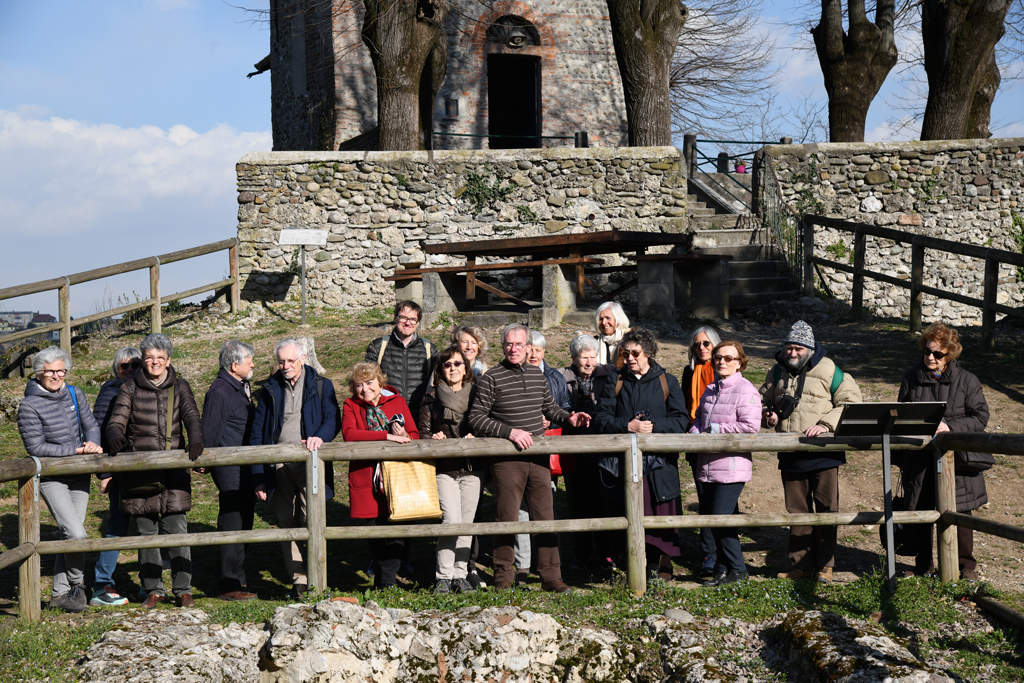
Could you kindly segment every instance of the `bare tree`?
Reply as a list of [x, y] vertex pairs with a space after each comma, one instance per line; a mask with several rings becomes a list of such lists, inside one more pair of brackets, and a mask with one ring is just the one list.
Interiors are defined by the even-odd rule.
[[895, 0], [878, 0], [875, 10], [875, 21], [871, 22], [868, 18], [864, 0], [847, 0], [848, 18], [848, 31], [844, 30], [842, 0], [822, 0], [820, 21], [811, 31], [823, 74], [825, 87], [829, 97], [829, 134], [831, 142], [859, 142], [864, 140], [865, 121], [869, 107], [891, 69], [897, 62], [898, 53], [894, 36]]
[[628, 128], [628, 145], [633, 146], [672, 145], [672, 105], [670, 91], [670, 77], [673, 57], [680, 34], [688, 17], [688, 8], [678, 0], [607, 0], [614, 47], [624, 91]]
[[923, 0], [921, 18], [925, 70], [929, 86], [921, 136], [921, 140], [958, 139], [987, 130], [990, 106], [1000, 80], [994, 54], [995, 46], [1005, 32], [1004, 22], [1012, 0]]
[[693, 133], [706, 137], [737, 137], [759, 127], [763, 113], [767, 110], [778, 71], [772, 64], [776, 43], [764, 28], [759, 15], [761, 0], [699, 0], [689, 5], [689, 17], [681, 32], [671, 68], [670, 82], [674, 131], [678, 134]]

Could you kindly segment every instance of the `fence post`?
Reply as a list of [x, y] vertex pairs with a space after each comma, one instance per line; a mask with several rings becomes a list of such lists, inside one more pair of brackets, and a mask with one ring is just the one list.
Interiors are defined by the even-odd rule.
[[684, 141], [683, 150], [684, 164], [686, 171], [686, 178], [696, 178], [698, 163], [697, 157], [696, 138], [696, 134], [684, 134]]
[[72, 332], [70, 308], [70, 280], [65, 276], [65, 284], [58, 289], [58, 311], [59, 321], [64, 325], [60, 330], [60, 346], [66, 353], [71, 354], [71, 346]]
[[643, 472], [642, 461], [643, 455], [637, 444], [636, 434], [631, 434], [631, 447], [625, 451], [625, 514], [627, 522], [627, 578], [630, 591], [638, 597], [643, 596], [646, 590], [646, 557], [645, 534], [643, 524]]
[[864, 272], [866, 257], [866, 242], [867, 236], [858, 229], [854, 233], [854, 270], [852, 290], [852, 313], [855, 320], [861, 319], [863, 315]]
[[923, 300], [923, 294], [920, 289], [923, 284], [924, 258], [924, 246], [918, 244], [916, 236], [912, 242], [911, 266], [910, 313], [909, 328], [911, 333], [918, 333], [922, 330]]
[[994, 337], [996, 318], [996, 311], [990, 307], [998, 301], [999, 262], [991, 257], [991, 250], [987, 250], [985, 261], [982, 319], [982, 348], [985, 352], [995, 348]]
[[229, 249], [229, 262], [230, 276], [235, 280], [229, 288], [229, 299], [230, 309], [232, 313], [238, 313], [240, 309], [240, 293], [239, 270], [239, 247], [236, 239], [236, 244]]
[[814, 246], [814, 224], [808, 219], [806, 215], [801, 216], [801, 225], [803, 236], [803, 259], [804, 263], [803, 274], [803, 280], [804, 296], [810, 297], [814, 297], [814, 273], [813, 268]]
[[[937, 526], [938, 565], [941, 582], [955, 581], [959, 578], [957, 529], [955, 525], [945, 521], [940, 517]], [[954, 451], [941, 452], [936, 448], [935, 458], [936, 466], [936, 474], [935, 478], [937, 510], [941, 513], [949, 511], [956, 512]]]
[[307, 527], [309, 534], [307, 545], [307, 575], [308, 587], [311, 592], [321, 593], [327, 590], [327, 559], [324, 532], [326, 525], [325, 492], [325, 463], [320, 459], [317, 451], [312, 451], [306, 461], [306, 473]]
[[[40, 569], [40, 556], [35, 552], [23, 561], [19, 568], [19, 608], [21, 617], [30, 622], [38, 622], [41, 618]], [[38, 490], [37, 492], [38, 481], [35, 477], [19, 480], [18, 519], [19, 544], [28, 543], [38, 544], [40, 537]]]
[[160, 265], [159, 258], [155, 257], [156, 263], [150, 267], [150, 297], [153, 301], [151, 308], [151, 333], [160, 333], [162, 330], [162, 322], [160, 294]]

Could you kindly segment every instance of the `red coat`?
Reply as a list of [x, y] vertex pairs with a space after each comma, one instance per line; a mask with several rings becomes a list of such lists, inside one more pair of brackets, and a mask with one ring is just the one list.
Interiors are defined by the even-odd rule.
[[[350, 461], [349, 469], [350, 517], [364, 519], [377, 518], [381, 511], [387, 510], [387, 502], [383, 494], [374, 490], [373, 475], [377, 461]], [[359, 398], [349, 398], [343, 403], [342, 435], [345, 442], [386, 440], [388, 432], [368, 430], [365, 411], [370, 405]], [[401, 412], [405, 418], [405, 428], [410, 438], [419, 440], [418, 430], [406, 402], [392, 386], [385, 386], [385, 390], [392, 392], [391, 396], [382, 395], [377, 407], [381, 409], [388, 419]]]

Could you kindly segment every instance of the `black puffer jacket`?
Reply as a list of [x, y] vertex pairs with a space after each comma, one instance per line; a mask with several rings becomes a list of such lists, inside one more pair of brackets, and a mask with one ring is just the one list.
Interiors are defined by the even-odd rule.
[[[431, 343], [428, 354], [427, 341], [418, 335], [405, 347], [394, 331], [387, 337], [380, 337], [370, 342], [365, 355], [365, 361], [378, 363], [387, 377], [387, 384], [393, 386], [406, 401], [413, 416], [418, 420], [420, 415], [420, 408], [436, 363], [438, 352], [437, 346]], [[381, 357], [381, 347], [386, 339], [387, 344]]]
[[[174, 402], [172, 408], [170, 450], [183, 449], [187, 443], [200, 443], [204, 441], [200, 414], [188, 381], [177, 377], [174, 366], [168, 366], [167, 376], [159, 388], [140, 370], [133, 379], [124, 383], [114, 405], [106, 433], [108, 441], [123, 437], [129, 441], [125, 452], [161, 451], [167, 449], [166, 437], [168, 390], [174, 384]], [[189, 469], [170, 469], [141, 472], [124, 472], [121, 476], [121, 510], [129, 514], [171, 514], [185, 512], [191, 509], [191, 478]], [[165, 490], [143, 497], [131, 497], [131, 491], [136, 488], [160, 483]]]
[[[952, 432], [984, 432], [990, 415], [981, 383], [974, 374], [964, 369], [957, 360], [951, 360], [942, 376], [936, 378], [930, 370], [920, 366], [907, 372], [900, 387], [897, 400], [901, 402], [946, 402], [946, 407], [943, 420]], [[932, 469], [934, 456], [931, 448], [920, 452], [905, 452], [902, 458], [903, 486], [909, 509], [914, 511], [922, 488], [932, 480], [923, 476], [922, 471]], [[957, 510], [961, 512], [974, 510], [987, 502], [987, 493], [983, 473], [966, 471], [958, 466], [955, 474]], [[954, 461], [963, 461], [964, 454], [956, 453]]]

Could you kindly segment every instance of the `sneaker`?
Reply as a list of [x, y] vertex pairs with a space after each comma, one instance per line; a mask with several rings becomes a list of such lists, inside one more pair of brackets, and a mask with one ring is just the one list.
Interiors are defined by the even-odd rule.
[[475, 591], [474, 587], [464, 578], [457, 578], [451, 581], [451, 588], [454, 593], [461, 594], [470, 593]]
[[[69, 592], [61, 595], [51, 597], [48, 605], [48, 609], [61, 610], [72, 613], [80, 613], [87, 609], [87, 604], [84, 591], [78, 586], [73, 586]], [[76, 594], [76, 587], [78, 591]]]
[[476, 570], [472, 570], [467, 573], [466, 581], [475, 589], [486, 588], [487, 584], [486, 583]]
[[448, 579], [437, 579], [434, 589], [435, 594], [448, 594], [452, 592], [452, 587]]
[[89, 605], [98, 607], [121, 606], [127, 604], [128, 599], [120, 594], [111, 586], [101, 588], [94, 593], [92, 598], [89, 602]]
[[706, 555], [703, 560], [701, 568], [698, 574], [699, 578], [709, 578], [714, 576], [717, 560], [714, 556]]

